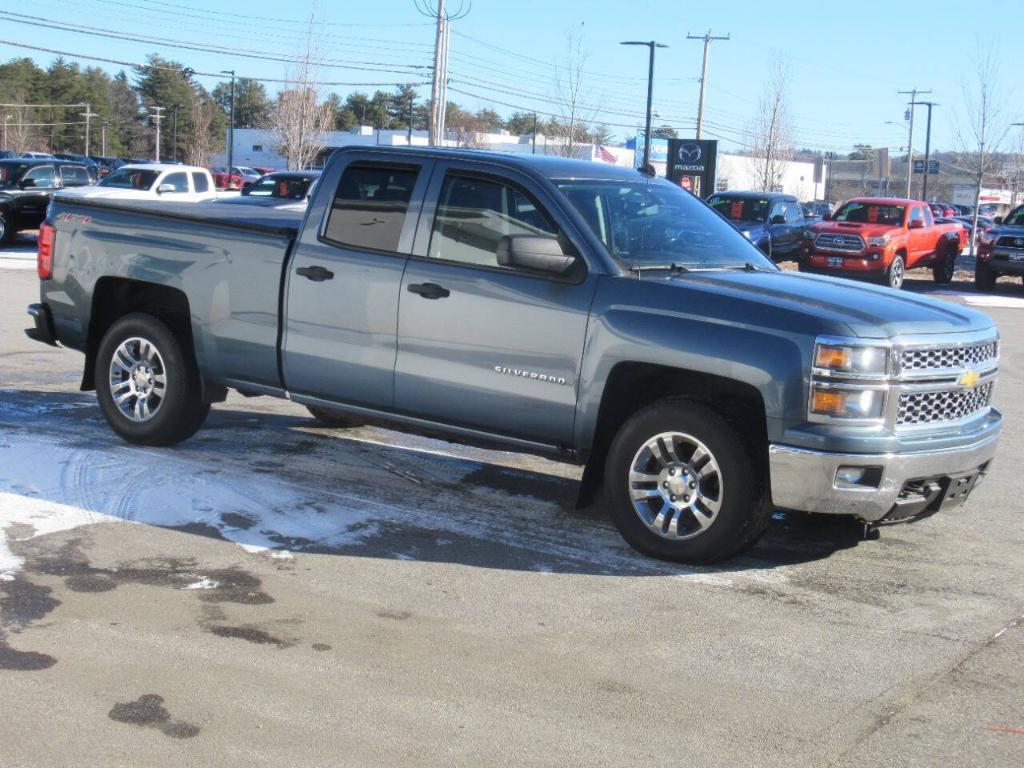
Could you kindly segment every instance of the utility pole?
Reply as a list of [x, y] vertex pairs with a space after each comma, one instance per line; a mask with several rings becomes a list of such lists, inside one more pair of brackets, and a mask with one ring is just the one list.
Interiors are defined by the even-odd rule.
[[915, 107], [917, 103], [916, 98], [919, 95], [931, 94], [931, 90], [920, 90], [915, 88], [909, 91], [898, 91], [898, 95], [911, 95], [910, 107], [907, 111], [909, 122], [907, 184], [906, 185], [906, 197], [910, 199], [912, 192], [913, 156], [913, 143]]
[[181, 105], [175, 104], [173, 107], [173, 135], [172, 154], [172, 158], [176, 163], [177, 159], [178, 139], [178, 112]]
[[922, 189], [922, 194], [921, 199], [927, 202], [927, 192], [929, 169], [930, 147], [930, 139], [932, 115], [932, 107], [939, 105], [935, 102], [924, 101], [916, 103], [927, 106], [928, 112], [926, 134], [926, 143]]
[[90, 122], [91, 118], [101, 116], [97, 113], [92, 112], [90, 104], [85, 104], [86, 110], [82, 115], [86, 119], [85, 128], [85, 149], [84, 154], [87, 158], [90, 154]]
[[445, 0], [438, 0], [436, 19], [436, 28], [434, 62], [431, 97], [431, 106], [429, 140], [430, 146], [437, 146], [443, 137], [440, 126], [444, 109], [441, 103], [442, 80], [446, 77], [446, 72], [442, 71], [443, 56], [442, 52], [446, 37], [445, 30], [447, 22], [445, 10]]
[[2, 149], [7, 149], [7, 139], [8, 123], [12, 116], [5, 114], [3, 120], [3, 136]]
[[408, 146], [412, 146], [413, 121], [415, 96], [410, 92], [408, 120], [407, 141]]
[[655, 48], [665, 48], [669, 46], [653, 41], [626, 41], [619, 43], [625, 45], [649, 47], [649, 64], [647, 98], [644, 149], [642, 171], [647, 174], [650, 164], [650, 148], [651, 144], [653, 83], [655, 52]]
[[533, 122], [532, 145], [532, 154], [536, 154], [536, 144], [537, 136], [538, 120], [538, 116], [535, 111], [533, 114]]
[[160, 161], [161, 124], [162, 114], [165, 108], [153, 106], [149, 108], [150, 112], [155, 124], [156, 130], [155, 157], [156, 162]]
[[101, 126], [101, 155], [106, 157], [107, 153], [107, 133], [108, 123], [104, 122]]
[[234, 127], [235, 97], [235, 70], [225, 70], [220, 72], [222, 74], [229, 74], [231, 78], [230, 85], [230, 101], [229, 116], [228, 139], [228, 169], [229, 179], [233, 166], [233, 137]]
[[701, 36], [687, 35], [688, 40], [703, 40], [703, 58], [702, 71], [700, 82], [699, 100], [696, 130], [696, 139], [700, 141], [702, 132], [707, 75], [710, 43], [714, 40], [729, 40], [731, 35], [719, 36], [712, 36], [710, 28], [705, 35]]

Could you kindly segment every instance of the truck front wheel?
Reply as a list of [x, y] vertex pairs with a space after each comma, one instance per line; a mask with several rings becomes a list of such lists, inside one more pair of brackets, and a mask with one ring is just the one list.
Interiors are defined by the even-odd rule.
[[140, 445], [167, 446], [185, 440], [197, 431], [206, 419], [210, 406], [203, 402], [198, 369], [192, 356], [186, 352], [172, 330], [158, 318], [145, 313], [132, 313], [117, 320], [105, 334], [97, 350], [94, 382], [101, 410], [110, 427], [126, 441]]
[[885, 284], [892, 288], [897, 290], [901, 288], [904, 280], [905, 270], [905, 263], [902, 255], [896, 254], [885, 274]]
[[656, 403], [635, 414], [621, 427], [610, 448], [606, 465], [605, 480], [613, 521], [625, 540], [642, 553], [672, 561], [696, 564], [709, 563], [727, 558], [754, 544], [766, 527], [772, 511], [763, 476], [747, 442], [718, 414], [694, 402], [673, 397]]

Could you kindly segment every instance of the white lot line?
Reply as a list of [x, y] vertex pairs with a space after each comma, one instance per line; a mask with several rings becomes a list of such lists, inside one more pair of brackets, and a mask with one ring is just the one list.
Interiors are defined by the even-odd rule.
[[993, 295], [987, 294], [968, 293], [946, 290], [929, 291], [929, 295], [954, 297], [962, 299], [965, 303], [971, 306], [1001, 308], [1013, 308], [1024, 309], [1024, 295], [1020, 296]]
[[[750, 568], [739, 572], [681, 567], [644, 558], [631, 550], [606, 523], [552, 519], [551, 502], [527, 497], [500, 499], [490, 490], [485, 497], [422, 499], [403, 506], [343, 490], [307, 485], [237, 465], [214, 468], [201, 457], [165, 450], [118, 445], [112, 437], [108, 446], [83, 447], [56, 436], [26, 434], [21, 430], [0, 428], [0, 579], [12, 579], [23, 563], [10, 549], [8, 537], [19, 540], [96, 523], [131, 523], [170, 527], [201, 524], [217, 529], [223, 537], [251, 553], [288, 557], [298, 539], [331, 548], [359, 547], [378, 540], [393, 528], [414, 528], [469, 539], [535, 553], [538, 558], [597, 564], [610, 572], [636, 569], [724, 587], [752, 581], [779, 583], [789, 580], [783, 569]], [[239, 528], [222, 518], [242, 514], [254, 524]], [[479, 468], [477, 463], [464, 461], [463, 477]], [[537, 571], [552, 570], [542, 563]]]
[[23, 248], [19, 247], [0, 250], [0, 269], [29, 270], [36, 270], [36, 253], [34, 248]]

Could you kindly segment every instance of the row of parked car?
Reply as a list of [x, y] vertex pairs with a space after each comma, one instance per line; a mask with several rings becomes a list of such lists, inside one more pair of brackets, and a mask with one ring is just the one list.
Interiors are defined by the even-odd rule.
[[79, 160], [36, 154], [37, 156], [0, 159], [0, 247], [9, 243], [20, 230], [36, 229], [44, 218], [51, 199], [55, 193], [80, 197], [124, 199], [162, 199], [183, 202], [203, 202], [284, 207], [304, 207], [319, 171], [281, 171], [252, 175], [232, 192], [218, 188], [215, 174], [208, 168], [169, 163], [163, 164], [154, 163], [122, 164], [98, 179], [91, 166]]
[[[801, 271], [869, 279], [899, 289], [909, 269], [931, 268], [934, 281], [948, 284], [954, 276], [958, 256], [969, 248], [973, 217], [962, 212], [962, 207], [889, 197], [864, 197], [848, 200], [835, 210], [811, 211], [790, 194], [756, 192], [722, 192], [708, 197], [708, 204], [775, 261], [795, 260]], [[991, 291], [999, 275], [1024, 275], [1024, 205], [1005, 217], [979, 215], [975, 283], [980, 290]]]

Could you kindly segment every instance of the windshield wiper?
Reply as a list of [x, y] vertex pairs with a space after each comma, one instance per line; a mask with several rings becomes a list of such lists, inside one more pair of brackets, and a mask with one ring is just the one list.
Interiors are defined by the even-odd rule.
[[636, 273], [655, 270], [666, 270], [673, 274], [676, 274], [690, 271], [689, 269], [679, 264], [674, 262], [667, 264], [638, 264], [630, 267], [629, 271]]

